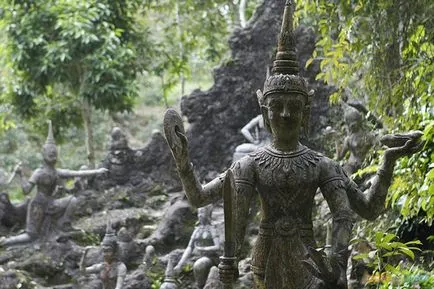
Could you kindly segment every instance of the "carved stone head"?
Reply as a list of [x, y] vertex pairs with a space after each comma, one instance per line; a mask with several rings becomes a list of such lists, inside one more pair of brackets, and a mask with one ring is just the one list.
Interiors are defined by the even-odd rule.
[[356, 109], [352, 107], [348, 106], [349, 107], [345, 107], [344, 117], [346, 125], [347, 125], [350, 132], [357, 132], [362, 127], [364, 119], [363, 115]]
[[106, 233], [103, 239], [102, 243], [102, 247], [104, 256], [104, 260], [110, 262], [114, 260], [117, 256], [118, 249], [118, 245], [117, 238], [113, 229], [110, 221], [109, 220], [106, 229]]
[[212, 217], [212, 205], [208, 205], [198, 209], [198, 218], [201, 225], [206, 225], [211, 224]]
[[295, 39], [293, 29], [293, 17], [294, 9], [292, 1], [287, 1], [285, 7], [281, 31], [279, 36], [278, 49], [275, 60], [273, 63], [272, 74], [268, 76], [264, 84], [264, 89], [263, 93], [258, 93], [258, 98], [265, 124], [274, 137], [291, 139], [298, 138], [300, 130], [302, 126], [307, 130], [310, 113], [310, 108], [313, 91], [309, 91], [307, 82], [304, 78], [298, 75], [299, 68], [295, 50]]
[[128, 141], [126, 136], [124, 132], [118, 127], [114, 127], [111, 133], [110, 150], [123, 150], [128, 148]]

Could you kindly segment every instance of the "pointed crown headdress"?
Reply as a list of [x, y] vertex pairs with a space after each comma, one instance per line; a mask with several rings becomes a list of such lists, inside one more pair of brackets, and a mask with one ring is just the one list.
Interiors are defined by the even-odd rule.
[[278, 48], [276, 58], [273, 63], [272, 73], [266, 80], [264, 84], [263, 98], [259, 101], [263, 102], [269, 94], [277, 92], [289, 93], [292, 92], [301, 94], [309, 98], [308, 88], [306, 80], [302, 77], [298, 75], [299, 71], [299, 67], [295, 49], [295, 38], [293, 28], [293, 23], [294, 3], [290, 0], [286, 0], [281, 30], [279, 35]]
[[48, 133], [45, 145], [46, 146], [50, 145], [51, 146], [56, 146], [55, 140], [53, 134], [52, 124], [51, 120], [48, 120]]
[[113, 230], [112, 226], [110, 218], [107, 223], [106, 232], [102, 242], [103, 247], [104, 246], [109, 246], [113, 248], [113, 249], [117, 249], [117, 237], [116, 237], [114, 229]]

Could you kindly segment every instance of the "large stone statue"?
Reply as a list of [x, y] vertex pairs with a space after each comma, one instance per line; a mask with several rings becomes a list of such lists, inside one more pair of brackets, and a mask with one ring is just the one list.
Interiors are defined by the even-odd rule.
[[199, 226], [196, 227], [192, 234], [188, 245], [174, 270], [176, 274], [180, 273], [184, 264], [191, 258], [194, 262], [193, 267], [193, 271], [197, 288], [201, 289], [205, 285], [210, 268], [214, 265], [218, 265], [218, 259], [221, 254], [220, 240], [215, 227], [211, 224], [212, 204], [204, 207], [199, 208], [198, 211]]
[[[235, 239], [235, 255], [239, 256], [240, 249], [243, 243], [251, 199], [258, 193], [261, 200], [261, 219], [259, 233], [252, 254], [252, 269], [256, 289], [326, 289], [334, 289], [347, 288], [346, 273], [348, 254], [348, 245], [354, 218], [353, 211], [364, 217], [370, 219], [376, 218], [384, 209], [384, 201], [391, 181], [395, 160], [403, 155], [412, 153], [421, 146], [417, 140], [420, 134], [409, 134], [404, 142], [385, 151], [383, 162], [371, 187], [364, 193], [351, 181], [338, 163], [310, 149], [299, 142], [299, 135], [302, 127], [307, 127], [313, 93], [309, 91], [305, 80], [298, 75], [299, 68], [294, 49], [295, 45], [292, 20], [294, 8], [292, 2], [287, 0], [277, 54], [272, 73], [265, 82], [263, 94], [258, 95], [265, 126], [272, 134], [272, 143], [235, 162], [230, 170], [203, 186], [195, 175], [188, 153], [188, 144], [180, 117], [171, 109], [166, 113], [164, 126], [167, 140], [173, 154], [188, 199], [194, 206], [199, 207], [212, 203], [220, 199], [228, 176], [234, 179], [234, 195], [231, 201], [233, 206], [234, 236], [225, 235], [225, 241]], [[330, 256], [321, 254], [315, 250], [316, 244], [313, 236], [312, 221], [312, 213], [315, 193], [319, 187], [332, 212], [333, 222]], [[234, 261], [232, 270], [222, 266], [219, 274], [225, 284], [232, 277], [237, 269]], [[225, 225], [229, 220], [225, 218]]]
[[29, 194], [36, 185], [37, 191], [35, 195], [31, 200], [27, 210], [26, 229], [25, 233], [12, 237], [0, 239], [0, 245], [6, 246], [29, 242], [41, 236], [47, 237], [57, 229], [62, 232], [67, 232], [73, 230], [71, 223], [71, 218], [75, 209], [76, 199], [73, 195], [57, 199], [54, 198], [59, 179], [88, 176], [105, 173], [108, 170], [104, 168], [95, 170], [83, 170], [77, 171], [65, 169], [57, 169], [55, 166], [57, 159], [57, 148], [53, 136], [51, 122], [49, 122], [49, 130], [47, 140], [43, 148], [42, 156], [44, 161], [43, 165], [34, 172], [29, 180], [24, 180], [19, 172], [22, 188], [25, 194]]
[[119, 247], [115, 233], [112, 227], [110, 222], [109, 222], [106, 229], [106, 233], [102, 242], [102, 246], [104, 257], [104, 263], [96, 264], [85, 268], [84, 265], [85, 260], [87, 251], [83, 254], [82, 259], [80, 263], [80, 269], [83, 273], [92, 274], [92, 273], [99, 274], [100, 279], [103, 285], [103, 289], [122, 289], [123, 287], [127, 271], [126, 265], [119, 260]]
[[241, 132], [245, 138], [250, 142], [248, 143], [244, 143], [236, 147], [233, 157], [233, 161], [235, 161], [265, 145], [269, 144], [270, 140], [270, 134], [266, 129], [264, 125], [263, 115], [258, 115], [247, 123], [241, 130]]

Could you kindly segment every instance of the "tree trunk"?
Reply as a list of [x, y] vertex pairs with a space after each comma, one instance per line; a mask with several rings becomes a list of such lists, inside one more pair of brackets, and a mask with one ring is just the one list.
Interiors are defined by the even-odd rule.
[[246, 12], [247, 0], [241, 0], [239, 6], [239, 16], [241, 27], [245, 27], [247, 22], [246, 17]]
[[91, 118], [92, 109], [88, 100], [84, 99], [82, 103], [82, 115], [86, 136], [86, 140], [85, 140], [87, 152], [88, 164], [89, 168], [91, 169], [95, 168], [95, 156], [93, 142], [94, 144], [93, 137], [93, 131], [92, 127]]

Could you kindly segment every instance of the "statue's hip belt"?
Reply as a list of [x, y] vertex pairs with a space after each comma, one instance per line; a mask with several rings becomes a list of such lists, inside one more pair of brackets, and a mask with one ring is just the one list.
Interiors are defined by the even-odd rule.
[[259, 234], [265, 236], [291, 236], [298, 235], [302, 237], [312, 236], [313, 228], [312, 224], [301, 224], [296, 222], [292, 220], [284, 219], [280, 219], [273, 223], [271, 222], [260, 222]]

